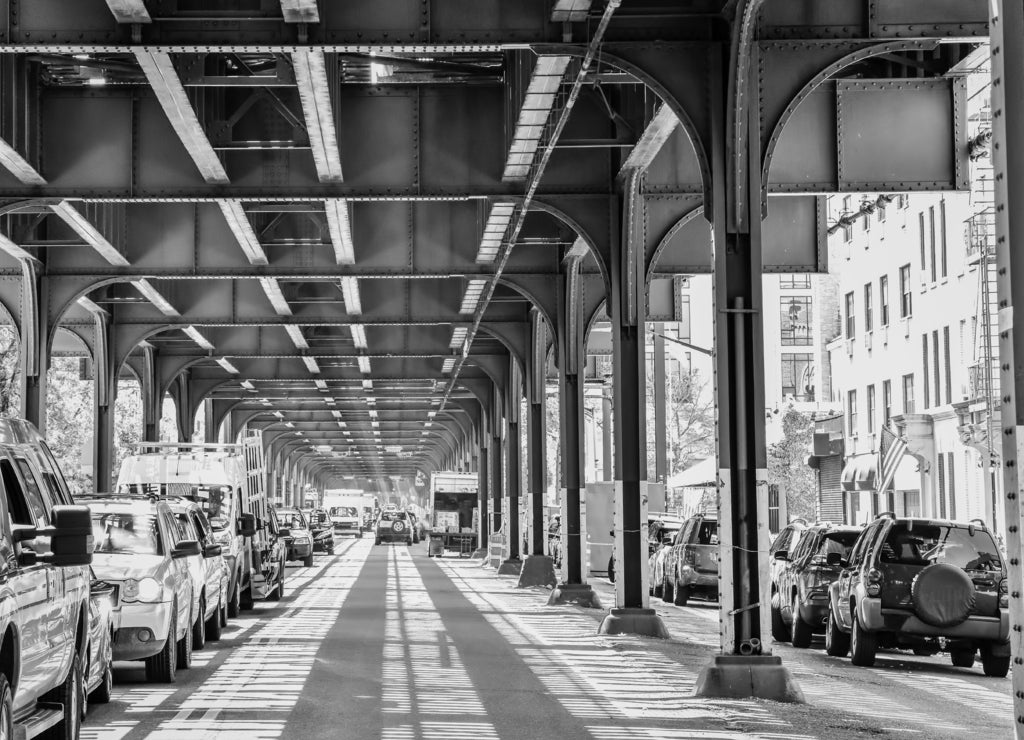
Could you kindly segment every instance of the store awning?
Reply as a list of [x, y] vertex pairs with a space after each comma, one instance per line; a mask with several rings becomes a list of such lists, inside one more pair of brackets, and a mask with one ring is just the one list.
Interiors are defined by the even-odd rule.
[[842, 489], [846, 491], [857, 491], [874, 490], [877, 474], [877, 455], [872, 453], [866, 453], [851, 457], [847, 462], [842, 472], [841, 481]]

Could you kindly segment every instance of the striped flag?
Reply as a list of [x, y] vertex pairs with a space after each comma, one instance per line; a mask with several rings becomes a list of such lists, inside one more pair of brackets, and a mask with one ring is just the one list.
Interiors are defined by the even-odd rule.
[[881, 436], [879, 452], [879, 462], [877, 484], [877, 491], [882, 492], [886, 491], [892, 483], [897, 469], [907, 448], [907, 444], [902, 437], [897, 437], [884, 425], [881, 430]]

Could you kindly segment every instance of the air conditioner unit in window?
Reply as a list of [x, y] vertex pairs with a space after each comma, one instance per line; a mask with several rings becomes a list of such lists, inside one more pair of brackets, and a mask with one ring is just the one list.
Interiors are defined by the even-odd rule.
[[846, 351], [849, 356], [853, 356], [854, 352], [854, 341], [851, 339], [847, 339], [845, 345], [846, 343]]
[[863, 339], [865, 347], [870, 351], [872, 348], [873, 336], [873, 332], [865, 332]]
[[883, 346], [887, 345], [888, 339], [888, 325], [880, 327], [879, 333], [880, 331], [880, 338], [882, 342]]
[[902, 320], [905, 336], [909, 338], [910, 336], [910, 328], [911, 320], [910, 322], [911, 317], [908, 316]]

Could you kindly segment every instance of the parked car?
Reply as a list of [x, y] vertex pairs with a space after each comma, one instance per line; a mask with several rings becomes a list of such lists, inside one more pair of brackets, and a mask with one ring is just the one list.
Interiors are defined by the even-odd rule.
[[221, 640], [222, 629], [227, 623], [227, 600], [229, 571], [213, 530], [201, 507], [187, 499], [168, 502], [177, 519], [180, 536], [186, 540], [196, 539], [200, 544], [201, 556], [187, 558], [193, 585], [195, 616], [193, 624], [193, 647], [202, 650], [207, 639], [215, 641]]
[[34, 738], [43, 733], [56, 737], [78, 738], [85, 681], [83, 671], [88, 659], [92, 543], [89, 508], [75, 505], [62, 474], [44, 440], [29, 422], [2, 418], [0, 422], [0, 477], [6, 507], [0, 525], [0, 664], [0, 674], [0, 713], [7, 736]]
[[313, 537], [308, 524], [300, 510], [283, 508], [276, 511], [280, 523], [281, 535], [284, 540], [287, 560], [302, 560], [304, 566], [309, 567], [313, 566]]
[[771, 583], [776, 584], [781, 573], [787, 562], [775, 557], [777, 552], [782, 551], [789, 553], [794, 552], [803, 533], [807, 528], [807, 521], [801, 518], [796, 518], [784, 527], [773, 540], [769, 549], [769, 571]]
[[718, 550], [719, 541], [717, 514], [698, 514], [686, 520], [665, 556], [662, 590], [662, 600], [685, 606], [692, 596], [699, 595], [710, 600], [717, 600], [719, 571]]
[[847, 560], [837, 553], [828, 554], [828, 562], [844, 568], [830, 588], [830, 608], [826, 631], [826, 651], [833, 656], [851, 655], [851, 663], [860, 666], [873, 666], [878, 647], [914, 647], [939, 637], [944, 640], [954, 666], [971, 667], [979, 652], [985, 675], [1005, 677], [1010, 667], [1010, 655], [1007, 583], [1005, 567], [993, 537], [983, 522], [976, 520], [969, 523], [932, 519], [899, 518], [885, 513], [864, 529]]
[[407, 514], [409, 520], [412, 533], [412, 544], [417, 544], [421, 541], [420, 533], [421, 527], [419, 518], [413, 511], [408, 511]]
[[[253, 585], [252, 595], [272, 601], [278, 601], [284, 597], [287, 571], [286, 567], [287, 557], [285, 541], [282, 535], [280, 523], [274, 508], [268, 508], [265, 520], [258, 523], [259, 533], [263, 538], [264, 555], [265, 561], [257, 572], [252, 573]], [[259, 562], [254, 542], [253, 562]], [[251, 608], [252, 603], [243, 600], [242, 608]]]
[[322, 509], [315, 509], [310, 512], [307, 518], [311, 535], [313, 539], [313, 550], [323, 552], [330, 554], [334, 554], [334, 527], [327, 512]]
[[802, 528], [789, 540], [794, 544], [792, 551], [776, 549], [771, 562], [780, 567], [772, 584], [772, 636], [777, 641], [790, 641], [794, 647], [803, 648], [810, 647], [813, 633], [824, 633], [828, 615], [830, 585], [839, 577], [840, 566], [828, 563], [828, 556], [836, 552], [845, 561], [861, 532], [861, 527], [837, 526], [828, 523], [823, 523]]
[[412, 524], [407, 512], [387, 509], [382, 511], [376, 523], [375, 530], [375, 546], [386, 542], [392, 543], [397, 542], [404, 543], [411, 546], [413, 543]]
[[188, 559], [202, 556], [199, 541], [183, 539], [170, 505], [163, 501], [111, 496], [91, 499], [93, 533], [95, 544], [94, 569], [98, 578], [118, 586], [118, 604], [113, 652], [113, 660], [144, 661], [147, 680], [173, 684], [178, 668], [188, 668], [191, 662], [194, 613], [193, 580], [190, 574]]
[[98, 579], [93, 572], [90, 587], [89, 616], [89, 641], [86, 653], [87, 661], [83, 670], [84, 699], [82, 705], [82, 716], [86, 714], [88, 703], [106, 704], [111, 700], [113, 685], [113, 656], [114, 624], [113, 617], [117, 599], [117, 589], [115, 585]]
[[649, 556], [649, 592], [656, 597], [661, 597], [663, 590], [665, 557], [676, 535], [683, 526], [683, 520], [663, 514], [654, 514], [649, 516], [648, 534]]

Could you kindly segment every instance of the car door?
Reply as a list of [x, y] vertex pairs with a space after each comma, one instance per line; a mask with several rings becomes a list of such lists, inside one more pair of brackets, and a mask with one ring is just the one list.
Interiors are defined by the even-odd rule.
[[[25, 701], [35, 701], [47, 686], [46, 660], [50, 659], [47, 615], [50, 608], [50, 592], [52, 588], [52, 576], [47, 565], [40, 563], [31, 565], [18, 563], [17, 557], [25, 553], [42, 551], [38, 540], [28, 540], [13, 545], [13, 552], [8, 561], [8, 578], [15, 595], [15, 609], [14, 620], [18, 627], [21, 644], [21, 661], [16, 704], [16, 711]], [[3, 484], [8, 532], [14, 535], [18, 530], [40, 526], [40, 522], [46, 522], [42, 511], [34, 509], [30, 503], [12, 457], [3, 450], [0, 454], [0, 478]]]
[[669, 551], [666, 556], [666, 561], [664, 567], [665, 578], [671, 581], [678, 580], [678, 564], [682, 557], [682, 552], [686, 544], [689, 540], [694, 524], [693, 518], [687, 520], [677, 534]]
[[165, 555], [169, 560], [169, 565], [173, 578], [175, 595], [178, 606], [176, 639], [182, 630], [190, 627], [189, 618], [192, 594], [190, 573], [186, 558], [171, 559], [171, 552], [182, 538], [174, 516], [169, 509], [159, 508], [158, 515], [163, 532], [163, 538], [166, 548]]
[[[223, 559], [219, 557], [208, 558], [201, 556], [206, 596], [207, 612], [220, 603], [220, 594], [223, 571]], [[194, 509], [189, 511], [189, 516], [199, 541], [201, 550], [205, 553], [206, 547], [216, 544], [212, 536], [212, 530], [201, 511]]]
[[852, 613], [850, 607], [850, 599], [855, 587], [858, 575], [869, 547], [877, 532], [877, 525], [866, 529], [858, 539], [851, 553], [848, 565], [841, 571], [835, 587], [837, 598], [836, 610], [841, 626], [848, 629], [852, 623]]

